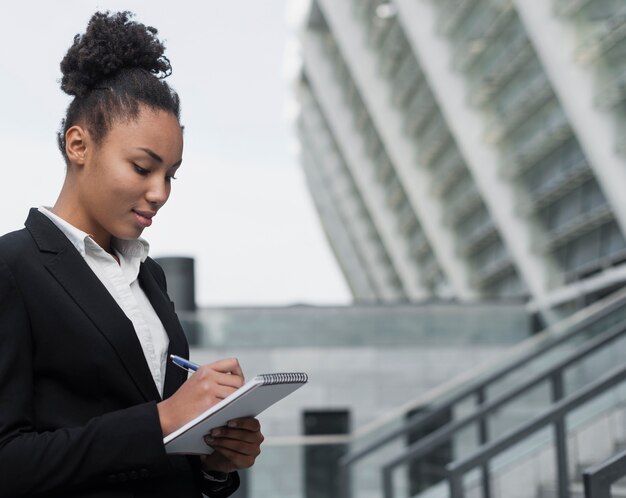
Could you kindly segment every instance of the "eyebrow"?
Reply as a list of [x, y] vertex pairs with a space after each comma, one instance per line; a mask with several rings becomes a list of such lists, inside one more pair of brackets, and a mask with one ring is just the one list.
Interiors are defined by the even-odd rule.
[[[150, 157], [160, 163], [163, 163], [163, 159], [157, 154], [155, 152], [148, 148], [141, 147], [137, 147], [138, 150], [141, 150], [148, 154]], [[180, 165], [182, 163], [182, 159], [177, 162], [170, 167], [172, 167]]]
[[151, 157], [158, 162], [161, 163], [163, 162], [163, 159], [157, 154], [153, 151], [147, 148], [142, 147], [138, 147], [136, 148], [145, 152]]

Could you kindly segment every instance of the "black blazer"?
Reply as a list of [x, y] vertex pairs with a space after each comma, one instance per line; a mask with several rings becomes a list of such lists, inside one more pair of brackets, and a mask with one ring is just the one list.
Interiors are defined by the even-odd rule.
[[[167, 455], [164, 450], [156, 403], [161, 400], [131, 322], [65, 235], [45, 215], [32, 208], [25, 224], [26, 228], [0, 237], [0, 497], [85, 497], [96, 498], [153, 497], [200, 498], [202, 493], [220, 498], [230, 495], [240, 483], [234, 472], [227, 487], [215, 492], [216, 485], [203, 478], [198, 457]], [[164, 273], [157, 263], [149, 258], [140, 266], [139, 282], [169, 335], [169, 352], [188, 358], [188, 346], [172, 302], [168, 299]], [[187, 373], [168, 362], [163, 397], [171, 396], [186, 379]]]

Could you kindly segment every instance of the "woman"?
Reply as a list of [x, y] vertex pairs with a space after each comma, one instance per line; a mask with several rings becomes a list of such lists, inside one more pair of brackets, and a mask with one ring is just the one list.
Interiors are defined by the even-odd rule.
[[54, 207], [31, 209], [23, 229], [0, 237], [0, 497], [172, 497], [229, 496], [240, 484], [236, 471], [253, 465], [263, 439], [257, 419], [239, 419], [207, 436], [207, 443], [216, 450], [209, 456], [166, 455], [161, 439], [244, 384], [243, 374], [235, 358], [203, 366], [187, 380], [187, 373], [167, 360], [169, 353], [188, 357], [188, 346], [168, 295], [163, 271], [148, 255], [148, 243], [139, 237], [168, 199], [172, 180], [181, 163], [183, 144], [178, 95], [162, 80], [172, 72], [156, 30], [133, 21], [128, 12], [94, 14], [83, 36], [77, 36], [61, 64], [63, 90], [74, 97], [59, 133], [59, 144], [67, 165], [65, 181]]

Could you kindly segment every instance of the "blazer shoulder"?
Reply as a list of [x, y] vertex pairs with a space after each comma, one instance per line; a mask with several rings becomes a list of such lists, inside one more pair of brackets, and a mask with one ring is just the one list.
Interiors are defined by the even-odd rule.
[[25, 252], [36, 249], [36, 245], [30, 233], [25, 227], [0, 236], [0, 259], [2, 259], [8, 264], [16, 261], [21, 258], [24, 258]]
[[34, 244], [32, 238], [25, 228], [0, 236], [0, 300], [3, 300], [16, 286], [16, 271], [19, 271], [19, 261], [30, 260], [27, 254]]
[[23, 270], [29, 271], [35, 268], [40, 268], [42, 263], [46, 260], [42, 253], [56, 254], [72, 244], [58, 227], [44, 214], [40, 212], [35, 208], [31, 208], [23, 228], [8, 233], [0, 237], [0, 257], [15, 274], [21, 274]]

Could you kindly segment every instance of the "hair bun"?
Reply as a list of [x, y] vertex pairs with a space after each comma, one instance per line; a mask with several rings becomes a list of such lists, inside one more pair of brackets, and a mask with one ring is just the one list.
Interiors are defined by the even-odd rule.
[[69, 95], [83, 96], [99, 82], [111, 77], [120, 70], [127, 68], [141, 68], [161, 79], [172, 73], [169, 60], [164, 56], [165, 45], [155, 37], [158, 32], [155, 28], [141, 24], [132, 20], [133, 14], [128, 11], [111, 14], [107, 12], [96, 12], [89, 21], [85, 34], [75, 36], [72, 44], [60, 65], [63, 76], [61, 82], [61, 89]]

